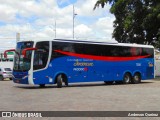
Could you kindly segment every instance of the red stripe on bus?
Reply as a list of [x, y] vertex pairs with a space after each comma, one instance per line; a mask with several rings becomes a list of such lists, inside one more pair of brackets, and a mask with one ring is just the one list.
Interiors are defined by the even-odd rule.
[[54, 50], [54, 51], [65, 55], [77, 57], [81, 58], [90, 59], [96, 60], [109, 61], [127, 61], [140, 59], [149, 57], [151, 55], [139, 56], [125, 57], [118, 57], [104, 56], [98, 56], [92, 55], [80, 54], [71, 52], [67, 52], [59, 50]]

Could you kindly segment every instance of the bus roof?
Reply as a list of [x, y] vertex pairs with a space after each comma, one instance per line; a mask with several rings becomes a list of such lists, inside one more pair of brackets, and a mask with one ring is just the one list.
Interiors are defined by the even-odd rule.
[[[147, 45], [132, 43], [119, 43], [116, 41], [111, 42], [111, 41], [108, 42], [103, 40], [103, 41], [92, 40], [92, 41], [87, 40], [83, 40], [69, 39], [53, 39], [52, 41], [63, 42], [74, 43], [78, 43], [91, 44], [106, 45], [122, 46], [137, 47], [152, 48], [155, 48], [151, 45]], [[31, 41], [35, 42], [44, 41], [50, 41], [52, 40], [34, 40], [36, 41], [31, 40], [30, 39], [30, 43]], [[22, 41], [17, 41], [20, 42], [28, 42], [29, 40], [24, 40]]]
[[141, 44], [129, 43], [118, 43], [117, 41], [113, 42], [115, 41], [111, 42], [109, 42], [101, 41], [102, 42], [96, 41], [92, 41], [80, 40], [76, 40], [62, 39], [55, 39], [52, 41], [65, 42], [78, 43], [93, 44], [107, 45], [122, 46], [137, 47], [142, 47], [151, 48], [155, 48], [151, 45], [145, 45]]

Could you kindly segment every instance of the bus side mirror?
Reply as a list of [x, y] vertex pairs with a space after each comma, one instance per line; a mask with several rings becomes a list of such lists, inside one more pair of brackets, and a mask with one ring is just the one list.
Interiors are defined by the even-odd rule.
[[7, 52], [9, 52], [14, 51], [15, 53], [15, 49], [10, 49], [5, 51], [4, 52], [4, 58], [7, 58]]
[[22, 54], [25, 59], [26, 57], [26, 52], [29, 51], [37, 50], [37, 48], [25, 48], [24, 50], [23, 48]]

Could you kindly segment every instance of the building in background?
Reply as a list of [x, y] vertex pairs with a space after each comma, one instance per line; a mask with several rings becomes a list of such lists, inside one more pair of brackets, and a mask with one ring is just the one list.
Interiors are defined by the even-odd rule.
[[14, 52], [8, 52], [7, 54], [7, 58], [4, 58], [4, 53], [0, 53], [0, 62], [10, 62], [8, 61], [12, 62], [14, 57]]
[[4, 58], [4, 53], [0, 53], [0, 67], [3, 68], [9, 68], [13, 69], [13, 64], [14, 52], [8, 52], [7, 54], [7, 58], [8, 59]]

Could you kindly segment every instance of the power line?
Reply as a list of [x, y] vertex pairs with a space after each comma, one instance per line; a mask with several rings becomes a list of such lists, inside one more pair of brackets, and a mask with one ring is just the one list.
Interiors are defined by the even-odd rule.
[[0, 38], [1, 39], [17, 39], [14, 37], [12, 38]]

